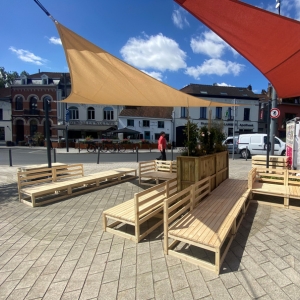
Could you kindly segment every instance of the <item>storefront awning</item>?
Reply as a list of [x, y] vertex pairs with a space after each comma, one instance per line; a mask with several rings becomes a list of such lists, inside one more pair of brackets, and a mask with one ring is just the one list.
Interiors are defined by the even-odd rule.
[[[109, 129], [115, 130], [116, 129], [112, 126], [105, 126], [87, 125], [68, 125], [68, 130], [71, 131], [106, 131]], [[55, 129], [62, 130], [66, 130], [66, 125], [55, 125], [57, 126], [53, 126], [50, 128]]]

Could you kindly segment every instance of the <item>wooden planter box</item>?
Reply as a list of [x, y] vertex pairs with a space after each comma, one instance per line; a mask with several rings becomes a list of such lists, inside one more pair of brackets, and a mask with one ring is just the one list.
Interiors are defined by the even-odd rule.
[[215, 189], [219, 184], [228, 178], [229, 174], [229, 160], [228, 151], [218, 153], [204, 156], [197, 157], [187, 156], [177, 156], [177, 173], [178, 189], [182, 190], [193, 184], [198, 181], [208, 176], [212, 176], [210, 184], [211, 184], [211, 190]]

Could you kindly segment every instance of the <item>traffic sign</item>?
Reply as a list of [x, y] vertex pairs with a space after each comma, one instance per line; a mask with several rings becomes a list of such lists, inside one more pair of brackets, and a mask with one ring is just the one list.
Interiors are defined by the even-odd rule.
[[280, 110], [277, 108], [272, 108], [270, 111], [270, 117], [273, 118], [278, 118], [280, 115]]

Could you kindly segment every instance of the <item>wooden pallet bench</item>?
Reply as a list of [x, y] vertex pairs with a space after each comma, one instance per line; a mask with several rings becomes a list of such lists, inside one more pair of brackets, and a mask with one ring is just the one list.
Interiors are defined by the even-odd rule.
[[33, 207], [39, 206], [67, 198], [67, 197], [79, 195], [97, 189], [115, 184], [125, 180], [131, 179], [137, 176], [136, 169], [124, 168], [100, 172], [84, 176], [82, 164], [78, 164], [74, 165], [67, 165], [22, 172], [18, 172], [18, 181], [19, 201]]
[[[199, 183], [203, 185], [203, 180], [209, 182], [210, 178], [208, 177], [183, 190], [165, 201], [164, 206], [164, 253], [168, 254], [213, 271], [219, 275], [221, 266], [248, 206], [249, 202], [248, 198], [250, 191], [247, 187], [247, 181], [228, 179], [223, 182], [207, 196], [207, 189], [196, 193], [197, 187]], [[205, 256], [197, 257], [193, 256], [190, 247], [196, 247], [202, 249], [202, 254], [211, 254], [211, 260], [205, 258]], [[195, 206], [195, 195], [200, 198], [202, 193], [206, 196], [199, 205]]]
[[[259, 167], [250, 169], [248, 176], [248, 187], [251, 191], [251, 194], [269, 195], [273, 197], [278, 197], [283, 198], [283, 203], [275, 203], [257, 200], [253, 200], [251, 201], [277, 206], [288, 208], [290, 207], [290, 199], [300, 199], [300, 171], [298, 170], [279, 169], [267, 168], [257, 168]], [[291, 206], [296, 209], [300, 207]]]
[[[289, 157], [287, 156], [269, 156], [269, 168], [272, 169], [288, 169], [289, 167]], [[260, 168], [265, 168], [266, 166], [266, 155], [253, 155], [252, 158], [252, 167], [255, 168], [255, 167]]]
[[[163, 201], [170, 196], [177, 192], [177, 179], [172, 179], [135, 194], [133, 199], [129, 200], [114, 207], [108, 209], [103, 212], [103, 230], [131, 240], [137, 243], [163, 223]], [[117, 226], [126, 224], [130, 225], [134, 227], [134, 235], [120, 230], [120, 227], [116, 228]], [[143, 225], [153, 217], [156, 221], [151, 227], [143, 231], [142, 230]], [[113, 223], [109, 223], [112, 219]]]
[[[153, 160], [149, 160], [151, 161], [147, 161], [139, 162], [139, 184], [148, 185], [158, 184], [160, 180], [170, 180], [176, 178], [177, 178], [177, 165], [176, 161], [169, 161]], [[142, 179], [145, 178], [144, 180]], [[154, 181], [155, 183], [152, 182]]]

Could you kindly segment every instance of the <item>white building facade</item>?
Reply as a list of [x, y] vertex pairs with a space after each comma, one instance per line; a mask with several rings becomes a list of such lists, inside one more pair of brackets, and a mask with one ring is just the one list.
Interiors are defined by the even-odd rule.
[[6, 144], [6, 142], [8, 142], [12, 141], [12, 124], [11, 117], [12, 113], [11, 108], [11, 104], [9, 100], [0, 99], [0, 144]]

